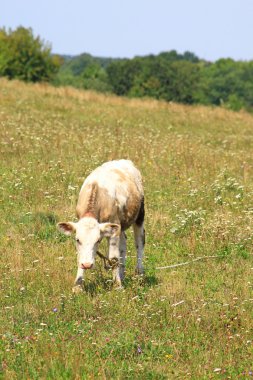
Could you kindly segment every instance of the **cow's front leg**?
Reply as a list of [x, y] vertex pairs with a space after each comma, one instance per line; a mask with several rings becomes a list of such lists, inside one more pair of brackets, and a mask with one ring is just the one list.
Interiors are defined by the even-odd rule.
[[113, 278], [114, 283], [120, 287], [121, 287], [121, 280], [119, 271], [120, 251], [119, 247], [120, 245], [120, 236], [114, 236], [109, 239], [109, 258], [112, 262], [114, 264], [112, 268], [112, 272]]
[[83, 269], [79, 267], [78, 268], [76, 278], [74, 283], [74, 287], [72, 289], [73, 293], [79, 293], [83, 291], [82, 287], [83, 281], [84, 269]]
[[123, 281], [125, 276], [125, 269], [126, 251], [127, 246], [126, 243], [126, 236], [125, 232], [121, 232], [120, 239], [120, 248], [119, 246], [120, 252], [120, 258], [119, 269], [119, 273], [121, 281]]

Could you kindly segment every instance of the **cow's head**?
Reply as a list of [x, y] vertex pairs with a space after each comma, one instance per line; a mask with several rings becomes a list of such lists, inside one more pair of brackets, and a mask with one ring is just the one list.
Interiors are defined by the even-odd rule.
[[76, 222], [66, 222], [58, 223], [58, 227], [60, 231], [67, 235], [70, 235], [75, 232], [76, 238], [76, 244], [78, 256], [78, 265], [83, 269], [90, 269], [94, 265], [96, 252], [97, 251], [98, 243], [105, 237], [112, 237], [117, 236], [120, 232], [120, 225], [116, 224], [108, 223], [99, 223], [95, 218], [89, 217], [85, 217]]

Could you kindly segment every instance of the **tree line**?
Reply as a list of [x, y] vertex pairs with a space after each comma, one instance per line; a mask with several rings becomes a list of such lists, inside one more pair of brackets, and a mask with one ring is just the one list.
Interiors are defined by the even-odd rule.
[[192, 51], [181, 54], [174, 50], [156, 55], [151, 55], [129, 59], [118, 59], [94, 57], [86, 53], [75, 57], [52, 55], [50, 46], [46, 44], [38, 37], [34, 37], [31, 29], [20, 27], [15, 31], [0, 29], [0, 76], [6, 76], [11, 79], [16, 78], [28, 81], [48, 81], [56, 85], [69, 85], [80, 88], [112, 93], [122, 96], [133, 97], [146, 97], [188, 104], [199, 104], [223, 106], [235, 110], [243, 108], [253, 112], [253, 61], [235, 61], [229, 58], [220, 59], [215, 62], [209, 62], [199, 58]]

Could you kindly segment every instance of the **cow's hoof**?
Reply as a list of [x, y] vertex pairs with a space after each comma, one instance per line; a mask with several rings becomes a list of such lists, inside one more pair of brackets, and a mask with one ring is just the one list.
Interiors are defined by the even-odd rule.
[[123, 288], [121, 281], [118, 279], [114, 281], [113, 284], [113, 288], [116, 290], [124, 289]]
[[114, 290], [115, 290], [119, 291], [124, 289], [124, 286], [123, 288], [122, 284], [115, 283], [114, 286]]
[[83, 292], [83, 289], [81, 285], [76, 285], [72, 288], [72, 292], [76, 294], [79, 294]]
[[141, 265], [140, 267], [136, 267], [135, 272], [136, 275], [143, 275], [144, 273], [144, 269]]

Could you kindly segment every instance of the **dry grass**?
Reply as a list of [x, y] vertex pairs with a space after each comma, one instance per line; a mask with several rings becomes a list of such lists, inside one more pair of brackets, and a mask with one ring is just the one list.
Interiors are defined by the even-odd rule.
[[[252, 370], [252, 298], [253, 160], [252, 152], [253, 144], [252, 116], [243, 112], [237, 113], [220, 108], [191, 107], [148, 100], [132, 100], [79, 91], [71, 88], [54, 88], [47, 85], [31, 85], [0, 80], [0, 126], [1, 181], [0, 188], [1, 298], [2, 302], [1, 327], [1, 377], [15, 379], [124, 379], [177, 379], [248, 378]], [[124, 291], [118, 292], [111, 289], [110, 274], [105, 273], [98, 262], [96, 271], [88, 273], [85, 293], [74, 297], [71, 292], [76, 266], [73, 242], [59, 235], [55, 228], [56, 220], [74, 218], [77, 195], [84, 178], [95, 167], [105, 161], [117, 158], [131, 158], [144, 174], [147, 210], [146, 225], [147, 236], [145, 279], [133, 277], [135, 259], [132, 236], [128, 233], [128, 248], [127, 275]], [[220, 259], [200, 262], [173, 270], [155, 271], [156, 267], [190, 260], [202, 255], [220, 255]]]

